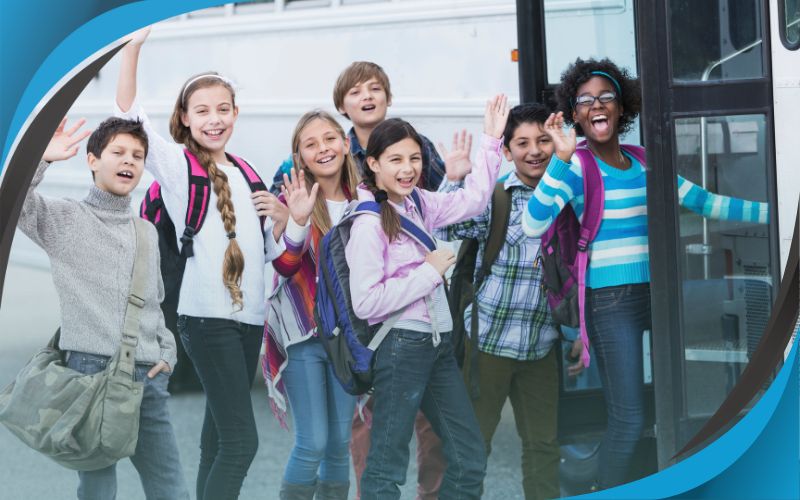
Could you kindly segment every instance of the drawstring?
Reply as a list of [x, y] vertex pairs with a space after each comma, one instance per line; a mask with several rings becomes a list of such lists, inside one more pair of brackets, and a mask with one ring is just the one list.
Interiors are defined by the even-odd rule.
[[433, 346], [436, 347], [440, 344], [441, 339], [440, 334], [438, 327], [438, 323], [434, 305], [431, 296], [425, 296], [425, 303], [427, 307], [429, 316], [431, 321], [432, 334]]

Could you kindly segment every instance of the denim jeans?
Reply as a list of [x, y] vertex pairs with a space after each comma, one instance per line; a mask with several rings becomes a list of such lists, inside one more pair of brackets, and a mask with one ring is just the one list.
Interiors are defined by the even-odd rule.
[[434, 348], [431, 334], [401, 329], [392, 329], [377, 350], [374, 361], [374, 400], [370, 449], [361, 483], [361, 495], [364, 500], [400, 499], [399, 483], [404, 485], [409, 458], [409, 443], [413, 430], [417, 411], [421, 409], [442, 441], [447, 466], [439, 493], [440, 500], [479, 498], [486, 467], [486, 453], [477, 421], [453, 353], [450, 332], [444, 333], [439, 345]]
[[258, 438], [251, 400], [250, 391], [255, 374], [262, 339], [263, 327], [223, 319], [190, 317], [181, 315], [178, 320], [178, 327], [181, 339], [187, 353], [192, 360], [206, 395], [206, 408], [200, 443], [201, 453], [196, 488], [197, 500], [226, 500], [238, 498], [242, 484], [258, 447]]
[[643, 353], [642, 338], [644, 330], [650, 329], [650, 284], [632, 284], [587, 290], [587, 328], [590, 342], [593, 347], [602, 383], [607, 408], [608, 426], [601, 445], [598, 484], [603, 489], [613, 487], [626, 481], [630, 462], [644, 425], [643, 391]]
[[349, 444], [351, 432], [351, 421], [355, 406], [355, 397], [345, 392], [333, 373], [333, 369], [319, 338], [311, 337], [300, 343], [287, 347], [288, 363], [283, 373], [283, 379], [291, 408], [294, 423], [295, 441], [284, 474], [284, 479], [287, 483], [308, 485], [315, 484], [318, 473], [321, 481], [336, 483], [349, 483]]
[[[190, 499], [184, 478], [177, 445], [170, 419], [167, 403], [169, 395], [167, 388], [169, 375], [162, 372], [151, 379], [146, 376], [152, 365], [136, 363], [135, 378], [144, 382], [144, 389], [140, 412], [140, 424], [136, 452], [130, 458], [140, 477], [146, 498], [152, 500]], [[117, 489], [116, 464], [103, 469], [85, 472], [78, 472], [79, 477], [78, 498], [82, 500], [108, 500], [116, 498]], [[68, 367], [85, 374], [90, 375], [104, 370], [110, 358], [105, 356], [75, 351], [70, 351], [67, 365]]]

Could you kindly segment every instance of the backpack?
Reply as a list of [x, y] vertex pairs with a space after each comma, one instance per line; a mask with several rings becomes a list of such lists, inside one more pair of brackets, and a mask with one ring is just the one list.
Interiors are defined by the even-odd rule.
[[[583, 345], [582, 359], [584, 366], [588, 367], [590, 363], [588, 336], [585, 323], [585, 278], [589, 260], [588, 247], [597, 235], [603, 217], [604, 203], [604, 188], [601, 172], [593, 155], [583, 140], [578, 146], [575, 153], [580, 160], [583, 177], [584, 197], [583, 222], [579, 221], [570, 203], [565, 205], [559, 214], [541, 238], [541, 252], [543, 275], [549, 305], [554, 323], [580, 329], [580, 335]], [[621, 149], [632, 156], [645, 166], [645, 149], [634, 145], [621, 145]]]
[[[478, 319], [475, 295], [485, 279], [491, 272], [491, 267], [496, 260], [504, 244], [509, 222], [511, 207], [511, 196], [502, 183], [497, 183], [492, 195], [491, 206], [491, 217], [488, 235], [481, 266], [476, 276], [475, 270], [479, 245], [477, 239], [470, 238], [462, 241], [450, 280], [450, 309], [453, 322], [453, 331], [452, 335], [454, 352], [459, 366], [463, 368], [466, 357], [466, 339], [469, 332], [470, 351], [469, 364], [465, 371], [472, 398], [477, 398], [479, 389], [477, 380], [478, 372], [477, 358], [478, 346]], [[470, 303], [472, 306], [469, 330], [465, 325], [464, 314]]]
[[[373, 201], [352, 201], [341, 220], [322, 238], [317, 255], [318, 263], [317, 284], [314, 317], [317, 327], [317, 334], [327, 353], [336, 377], [346, 392], [353, 395], [366, 394], [373, 386], [373, 359], [375, 351], [401, 315], [404, 309], [397, 310], [383, 324], [370, 326], [367, 321], [356, 316], [353, 310], [349, 286], [350, 271], [345, 256], [345, 249], [348, 242], [353, 221], [360, 215], [380, 216], [380, 204]], [[436, 250], [436, 242], [425, 230], [409, 219], [400, 215], [401, 227], [403, 232], [430, 251]], [[421, 202], [416, 188], [410, 195], [421, 215]]]
[[[166, 210], [161, 193], [161, 188], [158, 182], [153, 182], [148, 189], [140, 207], [140, 217], [154, 224], [157, 230], [160, 256], [160, 265], [165, 295], [161, 306], [167, 328], [171, 330], [176, 339], [178, 354], [178, 361], [177, 369], [170, 378], [170, 386], [172, 390], [179, 390], [177, 384], [189, 389], [201, 389], [192, 365], [185, 352], [177, 332], [177, 310], [180, 287], [185, 267], [186, 259], [193, 256], [193, 238], [201, 229], [208, 211], [211, 189], [211, 183], [207, 172], [192, 153], [184, 148], [184, 154], [187, 162], [189, 199], [186, 214], [186, 227], [180, 239], [182, 246], [179, 248], [174, 224]], [[229, 160], [239, 168], [252, 191], [266, 190], [266, 186], [256, 172], [247, 162], [236, 156], [226, 153]], [[262, 231], [264, 221], [262, 217], [261, 223]]]

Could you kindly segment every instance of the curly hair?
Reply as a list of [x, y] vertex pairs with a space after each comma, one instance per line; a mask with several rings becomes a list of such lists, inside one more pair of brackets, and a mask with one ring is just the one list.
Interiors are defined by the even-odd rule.
[[618, 102], [622, 105], [623, 112], [619, 122], [619, 134], [623, 135], [630, 130], [641, 109], [641, 90], [638, 78], [633, 77], [626, 69], [618, 67], [615, 63], [607, 58], [599, 60], [578, 58], [575, 62], [569, 65], [561, 75], [561, 82], [555, 92], [557, 104], [557, 111], [563, 112], [565, 122], [574, 126], [577, 134], [583, 136], [584, 132], [579, 124], [575, 123], [572, 116], [574, 109], [574, 100], [577, 96], [578, 88], [592, 78], [599, 75], [591, 73], [599, 71], [609, 74], [618, 82], [621, 89], [621, 96], [618, 96]]

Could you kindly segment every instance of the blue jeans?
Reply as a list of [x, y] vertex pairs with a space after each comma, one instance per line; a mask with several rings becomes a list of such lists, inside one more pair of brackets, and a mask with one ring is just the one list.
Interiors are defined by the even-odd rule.
[[285, 470], [284, 479], [287, 483], [309, 485], [316, 483], [318, 468], [320, 480], [326, 482], [349, 483], [349, 446], [352, 418], [355, 406], [355, 397], [345, 392], [335, 376], [327, 355], [319, 339], [312, 337], [302, 342], [288, 347], [288, 363], [283, 373], [283, 379], [290, 404], [294, 423], [295, 443]]
[[400, 499], [399, 483], [404, 485], [409, 458], [408, 444], [412, 435], [417, 411], [421, 409], [442, 441], [447, 466], [439, 493], [440, 500], [481, 498], [481, 485], [486, 471], [486, 455], [482, 435], [453, 353], [450, 332], [444, 333], [439, 346], [433, 347], [431, 334], [401, 329], [392, 329], [377, 350], [374, 361], [374, 400], [370, 446], [366, 469], [361, 480], [361, 497], [365, 500]]
[[587, 290], [586, 320], [589, 339], [594, 351], [601, 379], [607, 408], [608, 426], [601, 445], [598, 483], [603, 490], [626, 482], [630, 462], [644, 425], [643, 390], [643, 348], [642, 343], [643, 331], [651, 328], [649, 284], [632, 284]]
[[[140, 477], [146, 498], [151, 500], [190, 499], [184, 479], [177, 445], [170, 419], [167, 403], [169, 395], [167, 388], [169, 375], [163, 372], [150, 379], [146, 374], [153, 365], [136, 363], [135, 379], [144, 381], [144, 389], [140, 412], [140, 424], [136, 452], [130, 458]], [[103, 469], [79, 473], [78, 498], [82, 500], [107, 500], [116, 498], [117, 489], [116, 464]], [[68, 367], [85, 374], [90, 375], [104, 370], [110, 358], [107, 356], [71, 351], [67, 363]]]
[[233, 500], [238, 498], [242, 484], [258, 447], [258, 437], [250, 394], [260, 350], [263, 330], [262, 326], [243, 324], [235, 321], [212, 318], [198, 318], [181, 315], [178, 320], [178, 328], [182, 342], [193, 363], [206, 395], [206, 408], [200, 443], [201, 453], [196, 488], [197, 500]]

